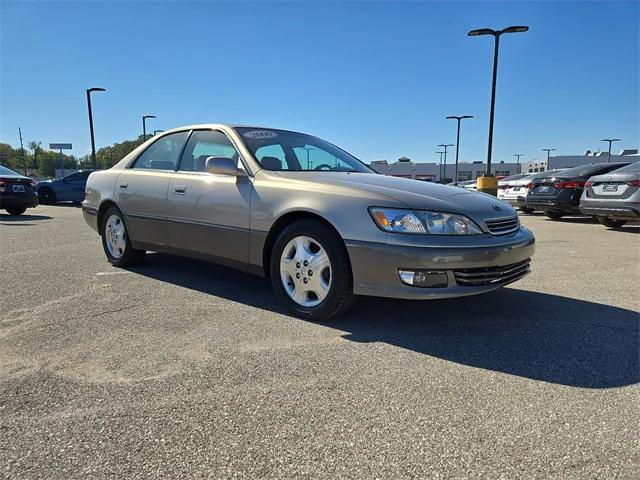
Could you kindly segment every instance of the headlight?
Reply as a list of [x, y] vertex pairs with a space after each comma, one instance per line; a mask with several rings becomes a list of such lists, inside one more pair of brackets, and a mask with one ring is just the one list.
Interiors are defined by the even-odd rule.
[[376, 208], [370, 208], [370, 212], [376, 224], [383, 230], [388, 232], [403, 233], [426, 234], [453, 235], [470, 235], [483, 233], [479, 227], [471, 220], [465, 216], [456, 214], [432, 211], [426, 211], [386, 208]]

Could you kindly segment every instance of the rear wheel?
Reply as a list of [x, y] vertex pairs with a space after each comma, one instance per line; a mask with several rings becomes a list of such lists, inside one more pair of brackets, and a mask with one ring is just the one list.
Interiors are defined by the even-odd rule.
[[520, 211], [527, 214], [532, 214], [534, 211], [535, 210], [530, 208], [524, 207], [520, 207]]
[[627, 223], [625, 220], [621, 220], [613, 219], [606, 217], [597, 217], [598, 222], [603, 225], [610, 228], [617, 228], [621, 227]]
[[5, 210], [11, 215], [15, 215], [15, 216], [23, 214], [26, 210], [26, 208], [22, 207], [9, 207]]
[[49, 188], [43, 188], [38, 191], [39, 203], [47, 205], [51, 205], [55, 204], [57, 200], [55, 192]]
[[110, 207], [104, 214], [100, 232], [102, 237], [103, 248], [109, 262], [115, 266], [120, 267], [130, 266], [142, 261], [146, 253], [144, 250], [138, 250], [133, 248], [127, 232], [122, 213], [114, 207]]
[[333, 231], [320, 221], [310, 219], [298, 221], [286, 227], [278, 236], [271, 254], [270, 268], [271, 282], [276, 294], [289, 310], [299, 317], [316, 321], [326, 320], [347, 310], [354, 300], [352, 274], [347, 252], [342, 239]]
[[562, 218], [563, 216], [563, 214], [558, 212], [552, 211], [545, 211], [544, 214], [549, 218], [553, 220], [558, 220]]

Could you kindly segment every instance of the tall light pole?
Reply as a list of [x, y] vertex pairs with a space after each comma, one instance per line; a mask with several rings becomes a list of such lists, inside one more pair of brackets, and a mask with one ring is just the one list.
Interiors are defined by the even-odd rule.
[[462, 116], [447, 116], [446, 119], [453, 119], [457, 120], [457, 129], [456, 152], [456, 157], [455, 170], [454, 185], [458, 185], [458, 169], [459, 155], [460, 133], [460, 124], [462, 119], [469, 119], [474, 117], [470, 115], [464, 115]]
[[611, 159], [611, 151], [612, 143], [615, 142], [621, 141], [621, 139], [615, 138], [613, 139], [602, 139], [603, 142], [608, 142], [608, 159], [607, 163], [609, 163]]
[[520, 157], [525, 155], [523, 154], [514, 154], [515, 157], [517, 157], [518, 172], [519, 174], [521, 173], [520, 162]]
[[143, 131], [143, 141], [146, 141], [146, 119], [157, 118], [155, 115], [145, 115], [142, 117]]
[[[491, 177], [491, 166], [494, 122], [495, 104], [495, 98], [497, 77], [499, 42], [500, 36], [505, 33], [515, 33], [528, 31], [529, 26], [511, 26], [501, 30], [495, 30], [487, 28], [473, 30], [468, 32], [468, 36], [473, 36], [492, 35], [494, 38], [494, 46], [493, 69], [491, 97], [490, 109], [489, 130], [488, 142], [487, 165], [485, 177]], [[481, 181], [478, 185], [478, 190], [495, 195], [497, 195], [497, 179], [487, 180], [487, 185], [485, 189], [485, 182]]]
[[103, 92], [107, 90], [100, 87], [92, 87], [87, 89], [86, 88], [86, 93], [88, 109], [89, 125], [90, 129], [91, 145], [91, 151], [92, 167], [97, 169], [95, 144], [94, 133], [93, 118], [92, 114], [91, 93], [94, 92]]
[[442, 170], [443, 154], [446, 152], [442, 151], [436, 151], [436, 153], [440, 154], [439, 173], [439, 181], [442, 182], [443, 175]]
[[154, 136], [158, 134], [159, 133], [163, 132], [165, 130], [154, 130], [153, 133]]
[[314, 147], [302, 147], [302, 149], [306, 150], [307, 155], [307, 170], [310, 170], [310, 158], [309, 154], [310, 150], [314, 149]]
[[453, 144], [440, 144], [437, 146], [443, 147], [444, 149], [444, 161], [443, 174], [445, 178], [447, 178], [446, 175], [447, 155], [447, 149], [449, 146], [453, 146]]
[[547, 155], [547, 165], [546, 167], [547, 171], [550, 167], [549, 165], [550, 153], [551, 151], [555, 151], [557, 149], [553, 148], [544, 148], [543, 151], [546, 151]]

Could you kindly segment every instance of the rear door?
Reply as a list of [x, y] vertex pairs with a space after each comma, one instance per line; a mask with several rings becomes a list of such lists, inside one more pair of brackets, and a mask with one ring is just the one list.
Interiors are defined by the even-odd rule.
[[61, 182], [61, 187], [59, 188], [58, 201], [66, 201], [81, 202], [84, 198], [84, 192], [88, 176], [92, 172], [88, 171], [83, 171], [74, 173], [63, 178]]
[[215, 257], [224, 263], [246, 265], [248, 261], [249, 241], [249, 214], [252, 178], [213, 174], [206, 172], [206, 160], [209, 156], [230, 158], [235, 161], [240, 168], [244, 168], [237, 149], [224, 132], [213, 130], [198, 130], [193, 132], [184, 150], [178, 171], [172, 175], [168, 188], [168, 227], [171, 246], [177, 250]]
[[119, 175], [115, 187], [115, 194], [118, 204], [124, 213], [131, 240], [139, 248], [149, 248], [167, 245], [167, 192], [169, 181], [177, 166], [180, 155], [188, 137], [189, 130], [162, 136], [141, 153], [131, 166]]

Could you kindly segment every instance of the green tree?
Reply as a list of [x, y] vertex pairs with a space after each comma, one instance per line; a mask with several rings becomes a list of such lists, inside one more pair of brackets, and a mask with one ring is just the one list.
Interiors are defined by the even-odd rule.
[[29, 165], [30, 168], [38, 168], [38, 154], [43, 150], [41, 146], [43, 142], [37, 141], [30, 141], [28, 144], [28, 148], [32, 150], [32, 153]]

